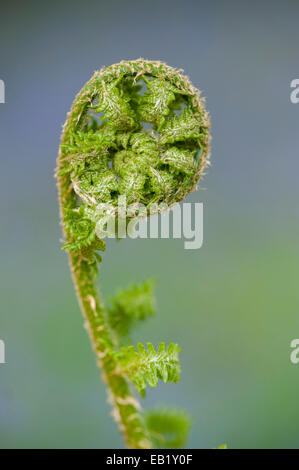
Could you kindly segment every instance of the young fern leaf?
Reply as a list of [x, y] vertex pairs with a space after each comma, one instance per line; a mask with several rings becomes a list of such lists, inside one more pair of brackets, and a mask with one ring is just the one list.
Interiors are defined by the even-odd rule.
[[[108, 309], [105, 308], [95, 283], [97, 266], [101, 259], [97, 251], [104, 251], [105, 243], [102, 239], [102, 230], [97, 230], [99, 222], [105, 222], [110, 217], [117, 219], [119, 198], [124, 197], [136, 208], [141, 202], [145, 207], [145, 216], [150, 214], [152, 203], [165, 203], [171, 206], [181, 201], [195, 189], [209, 162], [210, 123], [204, 104], [199, 92], [191, 83], [189, 79], [178, 71], [158, 61], [140, 59], [133, 61], [123, 61], [97, 71], [78, 94], [68, 115], [63, 130], [57, 163], [57, 174], [61, 217], [65, 242], [63, 248], [68, 251], [73, 281], [91, 341], [108, 390], [113, 414], [129, 448], [152, 448], [155, 444], [153, 421], [148, 419], [147, 426], [137, 398], [132, 393], [131, 381], [143, 395], [147, 384], [155, 387], [160, 379], [169, 382], [177, 382], [179, 378], [178, 346], [171, 343], [166, 350], [164, 342], [155, 350], [151, 343], [147, 343], [147, 349], [140, 343], [136, 349], [131, 346], [119, 349], [133, 327], [140, 321], [153, 314], [152, 283], [144, 283], [118, 293]], [[165, 428], [174, 430], [178, 421], [165, 415], [160, 422], [162, 435]], [[126, 226], [136, 216], [132, 210], [125, 215]], [[102, 213], [102, 203], [109, 203], [110, 213]], [[147, 87], [147, 91], [142, 95], [142, 81]]]
[[119, 290], [115, 296], [111, 300], [111, 306], [107, 309], [108, 313], [109, 322], [112, 330], [118, 334], [119, 342], [121, 343], [128, 338], [130, 331], [137, 326], [140, 321], [143, 321], [150, 316], [154, 315], [155, 305], [153, 292], [155, 284], [153, 280], [148, 280], [138, 284], [133, 285], [126, 289]]
[[151, 387], [157, 387], [159, 378], [165, 382], [178, 382], [180, 377], [180, 366], [178, 356], [180, 349], [176, 344], [170, 343], [167, 349], [165, 347], [165, 343], [160, 343], [157, 352], [152, 344], [147, 342], [147, 350], [142, 343], [137, 343], [137, 351], [132, 345], [126, 348], [122, 347], [120, 352], [116, 353], [116, 356], [123, 371], [135, 385], [138, 392], [143, 396], [145, 395], [146, 383]]
[[191, 424], [190, 417], [184, 411], [170, 408], [162, 408], [160, 409], [150, 410], [145, 413], [145, 421], [150, 434], [150, 436], [155, 448], [180, 448], [184, 447], [187, 440]]

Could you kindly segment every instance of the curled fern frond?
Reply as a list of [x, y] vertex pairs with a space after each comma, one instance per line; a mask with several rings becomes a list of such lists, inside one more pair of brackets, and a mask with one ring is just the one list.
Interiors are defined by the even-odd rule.
[[[101, 258], [97, 251], [104, 251], [105, 243], [101, 238], [104, 232], [98, 225], [112, 219], [121, 218], [118, 207], [119, 200], [125, 196], [127, 203], [134, 208], [124, 215], [127, 227], [132, 219], [136, 219], [135, 209], [142, 203], [145, 209], [144, 216], [150, 215], [153, 203], [166, 203], [169, 207], [181, 201], [196, 188], [209, 162], [210, 134], [209, 116], [199, 92], [181, 72], [160, 62], [140, 59], [131, 61], [123, 61], [95, 72], [76, 97], [64, 126], [57, 164], [57, 173], [61, 216], [65, 241], [63, 248], [68, 250], [73, 280], [94, 350], [108, 388], [114, 416], [129, 448], [151, 448], [157, 442], [174, 447], [184, 441], [178, 428], [187, 429], [186, 421], [181, 415], [165, 414], [144, 418], [138, 400], [132, 393], [131, 381], [135, 384], [138, 391], [144, 395], [146, 383], [153, 388], [161, 378], [164, 382], [177, 382], [179, 378], [178, 345], [171, 343], [167, 348], [161, 342], [157, 350], [148, 342], [146, 348], [139, 342], [137, 350], [132, 346], [119, 348], [133, 327], [140, 321], [153, 314], [154, 308], [152, 293], [153, 285], [147, 282], [118, 293], [107, 310], [95, 285], [95, 275]], [[102, 213], [102, 206], [110, 207]]]
[[[61, 145], [62, 157], [58, 175], [69, 174], [74, 192], [91, 208], [102, 202], [116, 203], [119, 195], [126, 195], [129, 204], [141, 202], [148, 206], [151, 202], [166, 202], [171, 205], [182, 200], [194, 189], [208, 163], [209, 153], [209, 118], [200, 95], [187, 78], [164, 64], [137, 60], [114, 65], [95, 73], [90, 81], [78, 96], [74, 104], [72, 115], [66, 127], [63, 141]], [[200, 159], [196, 158], [196, 151], [201, 148]], [[142, 83], [148, 88], [142, 93]], [[145, 124], [152, 126], [151, 130]]]
[[111, 305], [108, 309], [108, 316], [110, 325], [113, 331], [117, 332], [119, 339], [127, 338], [131, 329], [135, 327], [140, 322], [153, 315], [155, 310], [154, 289], [155, 284], [153, 280], [148, 280], [139, 284], [135, 284], [126, 289], [119, 290], [115, 296], [111, 300]]
[[190, 430], [191, 422], [190, 416], [185, 412], [181, 410], [169, 408], [154, 409], [145, 412], [145, 421], [155, 448], [180, 448], [184, 447]]
[[180, 366], [178, 356], [180, 349], [175, 343], [170, 343], [167, 349], [164, 342], [160, 343], [156, 351], [153, 345], [148, 342], [147, 345], [147, 350], [142, 343], [137, 343], [137, 351], [132, 345], [126, 348], [122, 347], [120, 352], [116, 353], [117, 358], [123, 371], [135, 385], [138, 392], [143, 395], [146, 388], [146, 382], [151, 387], [156, 387], [160, 378], [164, 383], [171, 382], [178, 382], [180, 377]]

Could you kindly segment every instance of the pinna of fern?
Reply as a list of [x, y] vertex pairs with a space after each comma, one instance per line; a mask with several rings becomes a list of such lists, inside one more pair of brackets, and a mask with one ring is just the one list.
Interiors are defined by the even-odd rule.
[[98, 236], [96, 225], [99, 217], [98, 208], [101, 203], [108, 203], [117, 210], [118, 198], [125, 196], [129, 204], [144, 204], [149, 215], [152, 203], [166, 203], [169, 207], [181, 201], [195, 189], [208, 164], [210, 136], [209, 118], [199, 92], [182, 73], [160, 62], [139, 59], [134, 61], [123, 61], [96, 72], [78, 94], [68, 115], [63, 130], [57, 163], [57, 173], [60, 209], [65, 242], [64, 247], [68, 252], [73, 280], [94, 351], [106, 382], [113, 414], [129, 448], [178, 447], [183, 446], [189, 426], [189, 421], [185, 412], [165, 409], [143, 412], [132, 386], [144, 397], [147, 386], [156, 387], [159, 381], [177, 382], [180, 376], [179, 347], [172, 342], [167, 346], [162, 342], [155, 348], [150, 342], [145, 346], [139, 342], [136, 348], [130, 344], [130, 330], [154, 313], [153, 282], [147, 281], [118, 292], [108, 305], [104, 305], [95, 284], [98, 265], [102, 259], [98, 251], [105, 251], [105, 241]]

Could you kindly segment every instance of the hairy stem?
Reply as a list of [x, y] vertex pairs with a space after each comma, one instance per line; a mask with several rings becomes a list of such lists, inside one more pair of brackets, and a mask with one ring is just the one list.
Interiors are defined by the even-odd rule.
[[[95, 352], [98, 364], [103, 373], [103, 379], [108, 388], [108, 396], [112, 406], [112, 414], [124, 438], [126, 444], [129, 448], [142, 449], [151, 448], [151, 444], [147, 434], [146, 428], [142, 417], [140, 413], [141, 406], [136, 397], [132, 394], [129, 381], [121, 372], [118, 367], [118, 363], [111, 351], [115, 349], [115, 341], [108, 325], [105, 309], [100, 297], [95, 281], [94, 273], [91, 266], [84, 260], [79, 252], [69, 251], [69, 259], [72, 276], [77, 296], [85, 321], [85, 326], [88, 332], [94, 352]], [[63, 220], [65, 214], [63, 208], [72, 203], [68, 185], [67, 178], [61, 178], [58, 184], [59, 195], [61, 211], [61, 219]], [[65, 236], [67, 241], [67, 234], [64, 229]]]

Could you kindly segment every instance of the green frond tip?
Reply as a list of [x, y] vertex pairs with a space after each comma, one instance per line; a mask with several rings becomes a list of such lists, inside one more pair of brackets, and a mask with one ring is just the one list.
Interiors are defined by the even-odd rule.
[[188, 414], [184, 410], [162, 408], [160, 409], [153, 410], [145, 412], [145, 420], [148, 431], [150, 435], [150, 438], [154, 448], [181, 448], [185, 446], [191, 426], [191, 420]]
[[147, 350], [142, 343], [137, 343], [137, 351], [133, 346], [123, 347], [121, 349], [116, 355], [123, 371], [135, 385], [138, 392], [144, 396], [147, 382], [150, 387], [155, 387], [158, 383], [158, 378], [165, 382], [178, 382], [180, 378], [180, 366], [178, 356], [180, 349], [177, 344], [170, 343], [167, 349], [165, 343], [161, 342], [156, 352], [154, 347], [151, 343], [147, 343]]
[[117, 332], [120, 338], [123, 337], [128, 337], [130, 330], [136, 326], [139, 322], [144, 320], [148, 317], [153, 315], [155, 310], [154, 292], [155, 282], [152, 280], [147, 280], [139, 284], [135, 284], [123, 290], [119, 290], [115, 296], [111, 300], [111, 305], [108, 309], [109, 322], [112, 329]]

